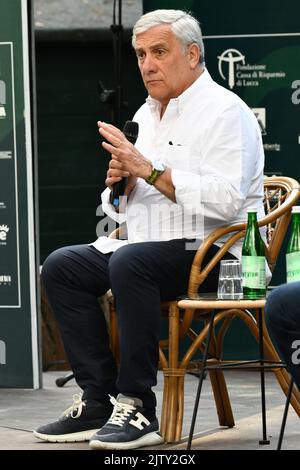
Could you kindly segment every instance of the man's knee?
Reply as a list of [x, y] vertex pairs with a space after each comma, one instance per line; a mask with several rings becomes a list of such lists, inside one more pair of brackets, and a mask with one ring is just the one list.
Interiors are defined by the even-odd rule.
[[68, 249], [65, 246], [56, 250], [49, 255], [44, 262], [42, 267], [41, 276], [42, 281], [45, 285], [49, 279], [57, 278], [57, 277], [63, 266], [66, 259], [65, 254]]
[[145, 271], [145, 267], [143, 259], [143, 252], [142, 247], [137, 245], [143, 245], [141, 244], [136, 244], [132, 245], [126, 245], [120, 248], [115, 252], [112, 255], [109, 261], [109, 266], [108, 264], [110, 280], [113, 284], [119, 280], [124, 283], [125, 280], [129, 281], [133, 275], [142, 275]]
[[[265, 316], [266, 322], [268, 326], [277, 325], [287, 320], [290, 315], [289, 314], [290, 310], [293, 309], [293, 298], [295, 294], [295, 286], [291, 284], [283, 284], [272, 291], [268, 297], [266, 304], [265, 311]], [[299, 285], [299, 292], [300, 290], [300, 283]]]

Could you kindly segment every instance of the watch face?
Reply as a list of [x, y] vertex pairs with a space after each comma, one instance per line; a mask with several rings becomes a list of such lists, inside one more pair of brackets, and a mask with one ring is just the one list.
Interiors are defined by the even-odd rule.
[[159, 171], [163, 171], [165, 170], [165, 166], [161, 161], [157, 160], [155, 161], [153, 161], [153, 167], [154, 169]]

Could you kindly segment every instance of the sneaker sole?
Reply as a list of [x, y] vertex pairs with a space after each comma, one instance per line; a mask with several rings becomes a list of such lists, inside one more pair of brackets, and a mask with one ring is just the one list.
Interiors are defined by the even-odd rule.
[[36, 431], [33, 431], [34, 436], [39, 439], [44, 441], [57, 443], [72, 442], [78, 442], [89, 441], [94, 434], [99, 431], [99, 428], [96, 429], [73, 433], [69, 434], [59, 435], [53, 435], [43, 434]]
[[108, 442], [92, 439], [89, 444], [92, 449], [125, 449], [123, 450], [130, 449], [134, 449], [140, 447], [161, 444], [165, 441], [163, 439], [156, 431], [151, 433], [147, 434], [138, 439], [134, 441], [126, 442]]

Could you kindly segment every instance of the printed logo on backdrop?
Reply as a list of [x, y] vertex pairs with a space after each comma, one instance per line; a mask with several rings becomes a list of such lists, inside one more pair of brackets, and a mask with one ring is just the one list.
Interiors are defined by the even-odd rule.
[[0, 340], [0, 365], [5, 365], [6, 363], [6, 345], [4, 341], [2, 340]]
[[[251, 108], [254, 114], [257, 119], [261, 132], [262, 136], [266, 136], [267, 134], [267, 127], [266, 112], [266, 108]], [[263, 143], [264, 150], [273, 151], [281, 151], [281, 144], [277, 143]]]
[[7, 208], [5, 202], [0, 201], [0, 211], [2, 209], [6, 209]]
[[266, 128], [266, 109], [264, 108], [251, 108], [257, 119], [259, 126], [261, 130], [261, 134], [263, 135], [267, 135]]
[[0, 274], [0, 286], [6, 286], [11, 285], [12, 281], [12, 276], [8, 274]]
[[10, 228], [6, 225], [0, 225], [0, 245], [5, 245], [7, 244], [7, 240], [9, 229]]
[[3, 150], [5, 151], [0, 151], [0, 160], [2, 159], [6, 160], [7, 159], [12, 159], [13, 154], [11, 150]]
[[[292, 91], [291, 99], [292, 103], [296, 106], [300, 104], [300, 80], [294, 80], [291, 86], [292, 90], [296, 90], [294, 91]], [[298, 135], [298, 143], [300, 146], [300, 132]]]
[[250, 64], [246, 62], [246, 56], [240, 51], [236, 49], [230, 48], [221, 53], [217, 58], [219, 59], [218, 66], [219, 72], [223, 80], [226, 80], [229, 87], [231, 90], [235, 87], [257, 87], [263, 84], [266, 80], [275, 79], [282, 79], [286, 77], [286, 73], [280, 70], [279, 71], [269, 70], [265, 64]]
[[0, 119], [2, 119], [6, 118], [6, 112], [5, 108], [6, 102], [6, 85], [4, 81], [0, 79]]
[[239, 62], [245, 65], [245, 56], [241, 54], [241, 52], [236, 49], [227, 49], [218, 57], [219, 61], [218, 66], [219, 72], [222, 78], [226, 81], [226, 77], [224, 73], [225, 65], [226, 63], [227, 67], [227, 71], [228, 85], [230, 89], [234, 88], [236, 81], [236, 67]]

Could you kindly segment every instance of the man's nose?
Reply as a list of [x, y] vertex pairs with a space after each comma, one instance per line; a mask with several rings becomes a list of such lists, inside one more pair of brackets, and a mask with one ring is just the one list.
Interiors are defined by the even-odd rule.
[[157, 68], [155, 61], [151, 56], [152, 55], [147, 55], [144, 59], [142, 66], [143, 70], [145, 73], [154, 72], [158, 69]]

